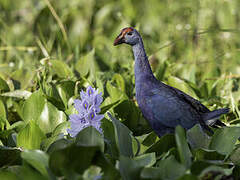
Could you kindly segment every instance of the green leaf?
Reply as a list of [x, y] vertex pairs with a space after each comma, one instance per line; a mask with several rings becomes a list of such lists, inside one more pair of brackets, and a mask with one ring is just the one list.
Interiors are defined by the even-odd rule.
[[51, 169], [54, 173], [55, 174], [59, 176], [64, 174], [69, 177], [70, 176], [71, 177], [74, 173], [78, 173], [82, 174], [87, 168], [93, 165], [96, 165], [100, 167], [104, 173], [103, 175], [103, 179], [118, 179], [119, 175], [118, 171], [117, 171], [111, 163], [105, 158], [104, 154], [100, 152], [99, 146], [88, 146], [84, 145], [84, 146], [80, 145], [76, 140], [73, 144], [73, 142], [66, 139], [60, 139], [55, 142], [49, 147], [48, 152], [50, 155], [49, 165]]
[[209, 146], [211, 139], [206, 133], [205, 134], [198, 123], [197, 125], [196, 125], [192, 128], [187, 131], [187, 139], [189, 143], [193, 149], [206, 148], [206, 150]]
[[79, 132], [77, 136], [76, 137], [76, 143], [77, 145], [88, 146], [98, 146], [103, 153], [104, 151], [104, 142], [103, 137], [98, 130], [97, 131], [94, 127], [90, 126], [86, 128], [85, 128]]
[[14, 91], [8, 92], [0, 94], [0, 96], [11, 97], [23, 99], [28, 99], [30, 97], [32, 93], [28, 91], [24, 90], [16, 90]]
[[109, 113], [108, 114], [109, 118], [111, 119], [114, 125], [115, 132], [115, 136], [118, 147], [120, 154], [121, 155], [131, 157], [133, 157], [132, 142], [132, 138], [131, 136], [132, 132], [123, 124], [118, 120], [115, 118]]
[[152, 132], [148, 134], [143, 141], [142, 144], [146, 146], [150, 146], [154, 144], [156, 141], [157, 137], [156, 133]]
[[17, 138], [17, 143], [18, 147], [23, 147], [25, 149], [39, 149], [42, 141], [45, 137], [44, 133], [42, 131], [36, 123], [32, 121], [31, 121], [18, 133]]
[[143, 167], [135, 161], [129, 157], [121, 156], [120, 155], [119, 162], [119, 168], [121, 175], [123, 179], [124, 180], [140, 179], [139, 174], [140, 176], [140, 172]]
[[118, 159], [119, 154], [119, 150], [118, 150], [115, 138], [115, 134], [114, 127], [113, 123], [109, 120], [105, 118], [104, 118], [101, 120], [102, 124], [101, 122], [101, 127], [103, 130], [104, 137], [104, 141], [106, 145], [106, 147], [105, 151], [109, 154], [110, 154], [112, 158], [117, 159]]
[[220, 154], [215, 150], [202, 149], [198, 149], [193, 152], [194, 156], [195, 159], [197, 160], [201, 160], [205, 161], [203, 160], [219, 161], [223, 161], [225, 157], [224, 155]]
[[65, 121], [65, 122], [59, 124], [54, 130], [51, 135], [51, 137], [49, 137], [43, 141], [42, 148], [45, 150], [47, 150], [52, 143], [58, 139], [61, 139], [64, 135], [65, 133], [66, 135], [66, 131], [67, 129], [70, 125], [69, 121]]
[[111, 98], [112, 103], [117, 101], [120, 100], [128, 99], [127, 95], [117, 87], [116, 87], [109, 81], [107, 81], [106, 88], [106, 89], [109, 94]]
[[59, 111], [55, 106], [48, 102], [46, 102], [39, 117], [36, 119], [35, 120], [35, 121], [39, 126], [44, 133], [49, 133], [53, 131], [58, 125], [66, 121], [67, 118], [63, 111]]
[[105, 105], [101, 107], [101, 111], [100, 114], [104, 114], [106, 112], [110, 109], [112, 108], [120, 102], [120, 100], [119, 100], [115, 102], [107, 105]]
[[55, 175], [60, 176], [64, 174], [67, 174], [75, 172], [82, 174], [86, 168], [87, 169], [92, 163], [93, 159], [95, 155], [99, 150], [99, 147], [93, 146], [77, 146], [73, 144], [65, 148], [54, 151], [50, 154], [49, 165], [50, 168]]
[[72, 144], [72, 141], [67, 139], [60, 139], [58, 140], [57, 140], [50, 145], [47, 151], [48, 154], [50, 154], [55, 151], [63, 149], [67, 147], [71, 144]]
[[36, 72], [35, 70], [35, 72], [31, 70], [26, 68], [23, 66], [24, 67], [20, 68], [15, 71], [10, 74], [12, 75], [10, 75], [14, 85], [14, 89], [25, 89], [30, 86], [32, 85], [32, 80]]
[[173, 180], [177, 179], [183, 175], [184, 175], [186, 170], [185, 166], [177, 162], [173, 156], [171, 156], [166, 159], [162, 160], [160, 160], [159, 165], [159, 167], [145, 167], [141, 172], [141, 178], [146, 179], [158, 179], [169, 180]]
[[186, 140], [185, 132], [183, 128], [181, 126], [177, 126], [175, 130], [175, 135], [177, 147], [179, 154], [181, 162], [185, 165], [185, 167], [189, 168], [191, 164], [191, 159], [192, 155]]
[[138, 131], [139, 128], [140, 130], [140, 112], [138, 108], [134, 102], [132, 100], [126, 99], [127, 100], [122, 100], [118, 105], [114, 107], [114, 111], [117, 115], [117, 118], [122, 120], [124, 123], [129, 129], [135, 133], [137, 133], [134, 131]]
[[191, 174], [185, 174], [185, 175], [178, 179], [179, 180], [199, 180], [199, 178], [198, 177]]
[[3, 80], [0, 76], [0, 92], [6, 92], [10, 90], [8, 85], [5, 80]]
[[235, 149], [232, 153], [230, 157], [231, 161], [235, 164], [239, 166], [240, 164], [240, 146], [237, 146], [239, 147]]
[[69, 78], [73, 76], [71, 75], [73, 75], [71, 70], [68, 66], [67, 64], [62, 61], [58, 60], [50, 60], [52, 73], [55, 74], [56, 74], [61, 78]]
[[10, 125], [8, 121], [5, 117], [0, 117], [0, 130], [4, 131], [5, 127], [7, 131], [9, 128], [10, 130]]
[[113, 78], [111, 79], [115, 82], [116, 82], [118, 88], [123, 92], [125, 92], [125, 82], [123, 78], [120, 74], [114, 74]]
[[47, 173], [48, 163], [48, 158], [49, 158], [47, 154], [45, 152], [38, 150], [26, 150], [22, 152], [21, 151], [21, 156], [23, 160], [24, 160], [36, 169], [43, 175], [47, 177], [48, 177], [48, 171]]
[[16, 165], [21, 163], [21, 159], [20, 155], [21, 151], [19, 148], [14, 148], [2, 146], [0, 146], [0, 167], [7, 166]]
[[2, 130], [6, 129], [4, 128], [9, 129], [10, 125], [7, 119], [7, 111], [5, 105], [1, 99], [0, 100], [0, 130]]
[[45, 99], [41, 91], [39, 90], [37, 91], [35, 91], [25, 102], [23, 106], [23, 115], [24, 121], [28, 122], [32, 120], [36, 121], [40, 116], [44, 108], [45, 103]]
[[77, 61], [76, 65], [76, 69], [80, 74], [82, 76], [86, 76], [90, 71], [93, 72], [94, 70], [94, 61], [93, 63], [94, 59], [95, 51], [93, 48], [88, 54], [82, 57]]
[[74, 97], [75, 83], [72, 81], [65, 81], [61, 82], [61, 83], [57, 85], [57, 89], [60, 96], [65, 105], [66, 109], [67, 107], [69, 98], [70, 99], [73, 95]]
[[223, 127], [225, 128], [218, 129], [214, 134], [210, 143], [210, 144], [209, 148], [215, 150], [220, 153], [226, 155], [228, 155], [233, 151], [234, 147], [235, 144], [240, 135], [240, 127]]
[[157, 157], [158, 156], [163, 153], [168, 151], [172, 148], [176, 146], [174, 135], [170, 134], [168, 134], [164, 135], [164, 136], [160, 138], [160, 140], [155, 143], [147, 149], [145, 153], [156, 152]]
[[210, 162], [206, 161], [199, 161], [197, 160], [193, 162], [191, 168], [191, 173], [197, 176], [200, 175], [203, 170], [212, 165]]
[[21, 166], [13, 166], [8, 168], [8, 172], [12, 172], [13, 173], [17, 176], [17, 180], [23, 180], [21, 179], [28, 180], [48, 180], [50, 179], [42, 175], [37, 171], [31, 167], [27, 164], [25, 164]]
[[19, 177], [15, 174], [9, 171], [5, 170], [0, 170], [0, 179], [3, 180], [19, 180]]
[[23, 106], [23, 117], [26, 122], [33, 121], [38, 125], [44, 133], [48, 133], [53, 131], [55, 129], [57, 125], [65, 121], [66, 121], [66, 116], [63, 111], [59, 111], [56, 107], [46, 100], [41, 91], [36, 91], [26, 100]]
[[45, 89], [45, 93], [46, 93], [45, 95], [48, 101], [50, 102], [60, 110], [65, 110], [66, 107], [60, 96], [60, 95], [55, 84], [52, 84], [48, 86]]
[[145, 153], [147, 154], [143, 154], [134, 158], [134, 159], [137, 163], [139, 166], [145, 167], [149, 167], [153, 166], [156, 162], [156, 158], [155, 153]]

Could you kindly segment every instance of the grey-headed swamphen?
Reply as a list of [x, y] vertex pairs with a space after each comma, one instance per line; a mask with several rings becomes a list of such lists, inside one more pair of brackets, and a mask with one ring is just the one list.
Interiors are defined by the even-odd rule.
[[142, 39], [140, 35], [137, 30], [131, 27], [127, 27], [129, 28], [124, 28], [114, 41], [114, 46], [124, 43], [131, 45], [133, 52], [135, 60], [135, 77], [136, 99], [143, 116], [147, 119], [149, 123], [152, 128], [157, 134], [160, 137], [168, 133], [173, 133], [176, 126], [179, 125], [186, 129], [192, 128], [195, 124], [199, 123], [202, 128], [212, 133], [212, 131], [208, 126], [225, 126], [225, 124], [218, 120], [219, 116], [229, 112], [228, 108], [219, 109], [211, 111], [197, 100], [181, 91], [173, 87], [167, 85], [157, 80], [154, 76], [149, 63], [144, 47]]

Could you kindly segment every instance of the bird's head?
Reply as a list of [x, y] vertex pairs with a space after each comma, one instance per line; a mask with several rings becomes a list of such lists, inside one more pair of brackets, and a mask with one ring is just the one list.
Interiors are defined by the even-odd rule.
[[120, 33], [117, 37], [114, 42], [114, 46], [124, 43], [128, 44], [132, 46], [133, 46], [139, 42], [140, 40], [140, 36], [138, 32], [133, 28], [132, 27], [129, 27], [122, 29]]

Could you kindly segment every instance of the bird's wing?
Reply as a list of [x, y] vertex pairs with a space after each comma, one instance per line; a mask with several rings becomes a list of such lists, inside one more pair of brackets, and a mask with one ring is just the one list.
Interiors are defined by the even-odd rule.
[[180, 100], [178, 96], [173, 96], [171, 93], [167, 92], [158, 92], [158, 93], [155, 91], [152, 96], [149, 96], [146, 101], [146, 106], [148, 106], [148, 110], [150, 111], [148, 116], [152, 116], [156, 123], [160, 123], [168, 127], [177, 127], [175, 126], [180, 125], [183, 127], [187, 129], [192, 127], [193, 125], [197, 123], [200, 117], [196, 110], [192, 108], [189, 104], [184, 101]]
[[[197, 113], [198, 115], [196, 116], [200, 116], [207, 113], [211, 112], [211, 111], [197, 100], [183, 92], [182, 91], [168, 85], [164, 84], [165, 88], [166, 86], [169, 91], [172, 91], [173, 95], [174, 97], [174, 95], [178, 97], [179, 101], [184, 101], [185, 103], [184, 102], [185, 106], [187, 104], [191, 106], [192, 107], [188, 109], [190, 110]], [[213, 131], [208, 127], [206, 123], [202, 117], [198, 118], [197, 117], [198, 122], [201, 126], [204, 129], [213, 134]]]
[[165, 84], [164, 84], [168, 89], [172, 91], [181, 99], [187, 102], [188, 103], [195, 109], [200, 113], [206, 113], [211, 111], [199, 101], [188, 95], [182, 91], [180, 90]]

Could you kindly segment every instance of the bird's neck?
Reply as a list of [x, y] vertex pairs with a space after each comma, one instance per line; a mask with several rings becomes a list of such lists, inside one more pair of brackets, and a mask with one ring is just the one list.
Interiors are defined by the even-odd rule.
[[142, 40], [140, 40], [140, 42], [133, 46], [132, 47], [135, 60], [135, 68], [134, 66], [135, 74], [135, 82], [141, 81], [142, 78], [147, 77], [152, 77], [154, 78], [149, 62], [146, 54]]

